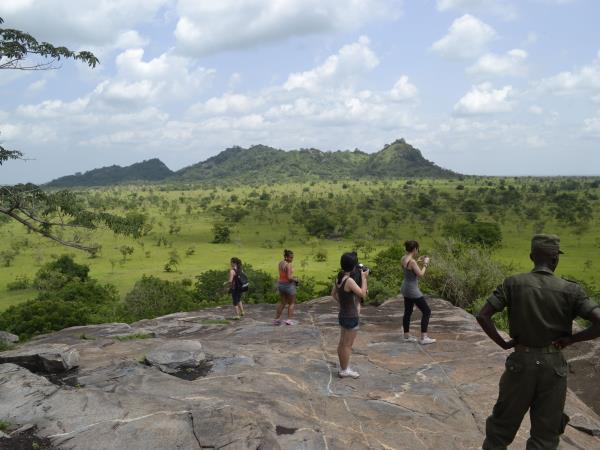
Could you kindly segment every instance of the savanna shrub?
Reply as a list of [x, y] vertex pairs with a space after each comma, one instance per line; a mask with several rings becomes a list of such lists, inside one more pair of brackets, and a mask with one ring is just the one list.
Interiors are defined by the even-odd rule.
[[192, 292], [185, 287], [182, 282], [174, 282], [163, 280], [153, 276], [143, 276], [142, 279], [137, 281], [132, 289], [125, 297], [122, 307], [122, 315], [125, 320], [131, 322], [139, 320], [157, 317], [177, 312], [197, 309], [198, 305], [193, 298]]
[[382, 296], [394, 293], [390, 296], [398, 296], [404, 275], [401, 264], [401, 258], [405, 253], [404, 246], [398, 242], [388, 248], [378, 253], [374, 259], [374, 264], [372, 268], [372, 272], [369, 277], [369, 297], [378, 301], [385, 300]]
[[500, 227], [496, 222], [483, 222], [475, 221], [473, 222], [468, 222], [448, 224], [444, 227], [444, 232], [449, 236], [461, 241], [472, 244], [475, 244], [490, 248], [497, 247], [502, 241], [502, 235]]
[[31, 285], [31, 282], [29, 278], [25, 275], [18, 275], [13, 282], [10, 282], [6, 284], [7, 290], [12, 291], [28, 289]]
[[226, 243], [230, 242], [230, 236], [231, 232], [230, 228], [226, 225], [220, 224], [213, 224], [213, 243]]
[[510, 268], [492, 259], [490, 251], [482, 247], [451, 239], [447, 239], [436, 242], [431, 253], [432, 261], [425, 276], [421, 280], [421, 284], [427, 290], [449, 301], [455, 305], [468, 310], [479, 300], [486, 299], [510, 272]]
[[75, 280], [84, 282], [88, 280], [89, 268], [87, 265], [81, 265], [76, 263], [71, 256], [63, 255], [57, 259], [46, 264], [39, 269], [33, 282], [33, 286], [39, 290], [58, 290], [71, 281]]
[[37, 298], [20, 304], [12, 306], [0, 314], [0, 328], [18, 335], [22, 340], [38, 334], [51, 332], [72, 326], [107, 322], [116, 320], [119, 301], [118, 293], [113, 285], [102, 285], [93, 280], [80, 281], [72, 279], [59, 289], [43, 291], [39, 293]]

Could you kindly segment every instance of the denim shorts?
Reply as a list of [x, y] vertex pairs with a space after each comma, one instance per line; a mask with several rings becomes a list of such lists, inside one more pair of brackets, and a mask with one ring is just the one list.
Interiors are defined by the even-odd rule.
[[293, 282], [287, 282], [289, 283], [282, 282], [278, 282], [278, 289], [279, 293], [289, 295], [296, 295], [296, 284]]
[[359, 318], [357, 317], [353, 318], [349, 318], [339, 317], [339, 323], [342, 328], [353, 331], [359, 329]]

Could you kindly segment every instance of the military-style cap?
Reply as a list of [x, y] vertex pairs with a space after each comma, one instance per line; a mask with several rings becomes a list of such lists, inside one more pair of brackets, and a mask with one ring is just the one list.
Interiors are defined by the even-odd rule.
[[537, 250], [541, 250], [548, 253], [555, 253], [564, 254], [560, 249], [560, 240], [559, 236], [555, 235], [543, 234], [537, 234], [533, 236], [531, 243], [531, 251]]

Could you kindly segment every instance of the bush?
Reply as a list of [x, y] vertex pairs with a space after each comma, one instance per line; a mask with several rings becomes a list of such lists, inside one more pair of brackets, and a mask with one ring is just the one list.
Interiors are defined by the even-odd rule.
[[314, 256], [314, 260], [318, 262], [323, 262], [327, 261], [328, 254], [326, 249], [318, 249], [315, 254]]
[[31, 284], [31, 282], [27, 276], [25, 275], [20, 275], [15, 278], [15, 281], [7, 283], [7, 290], [12, 291], [20, 290], [24, 290], [29, 288]]
[[500, 227], [496, 222], [481, 222], [475, 221], [473, 222], [467, 222], [452, 224], [447, 224], [444, 228], [445, 233], [449, 236], [467, 243], [480, 245], [489, 248], [496, 247], [502, 242], [502, 235]]
[[37, 273], [32, 285], [39, 290], [59, 290], [71, 281], [75, 280], [83, 282], [88, 280], [89, 267], [85, 265], [76, 264], [71, 256], [64, 255], [55, 260], [45, 264]]
[[160, 279], [153, 276], [143, 276], [142, 279], [136, 282], [133, 288], [126, 296], [123, 303], [122, 314], [125, 320], [129, 322], [157, 317], [177, 312], [186, 311], [197, 309], [197, 304], [193, 298], [192, 292], [187, 289], [181, 282], [172, 282]]
[[17, 252], [10, 250], [6, 250], [1, 252], [0, 253], [0, 260], [2, 261], [2, 265], [5, 267], [10, 267], [12, 264], [17, 255]]
[[177, 251], [178, 250], [172, 250], [169, 254], [169, 259], [165, 265], [164, 266], [164, 271], [169, 273], [172, 272], [177, 272], [181, 259]]
[[227, 299], [228, 295], [224, 288], [223, 283], [228, 280], [229, 272], [228, 270], [216, 270], [212, 269], [204, 272], [196, 277], [196, 281], [194, 291], [194, 296], [197, 301], [204, 302], [222, 302]]
[[335, 235], [336, 229], [336, 224], [333, 218], [329, 212], [322, 210], [316, 210], [302, 215], [301, 219], [306, 230], [310, 236], [322, 238], [329, 238]]
[[226, 243], [230, 242], [230, 236], [231, 232], [230, 228], [226, 225], [220, 224], [213, 224], [213, 243]]
[[55, 331], [72, 326], [113, 321], [117, 319], [117, 311], [119, 299], [116, 289], [111, 285], [101, 285], [94, 280], [81, 281], [72, 279], [59, 289], [41, 292], [36, 299], [12, 306], [0, 314], [0, 329], [16, 334], [23, 340], [35, 335]]
[[395, 243], [390, 247], [378, 253], [374, 260], [374, 264], [372, 268], [372, 272], [369, 277], [369, 285], [370, 297], [379, 301], [384, 300], [390, 297], [382, 298], [383, 295], [392, 294], [391, 296], [397, 296], [399, 292], [404, 277], [401, 263], [401, 259], [405, 253], [403, 244]]
[[421, 281], [422, 287], [449, 301], [456, 306], [469, 310], [479, 301], [485, 300], [510, 272], [510, 268], [503, 265], [493, 260], [490, 251], [478, 246], [474, 246], [456, 240], [446, 239], [435, 243], [434, 249], [431, 255], [432, 261], [426, 275]]

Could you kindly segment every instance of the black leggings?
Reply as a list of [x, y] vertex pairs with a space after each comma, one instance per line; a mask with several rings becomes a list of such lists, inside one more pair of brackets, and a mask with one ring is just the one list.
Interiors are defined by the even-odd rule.
[[409, 332], [411, 317], [415, 305], [418, 307], [422, 314], [421, 323], [421, 330], [422, 334], [427, 332], [428, 325], [431, 314], [431, 310], [428, 305], [424, 297], [416, 298], [418, 299], [408, 298], [404, 297], [404, 305], [403, 328], [405, 333]]

